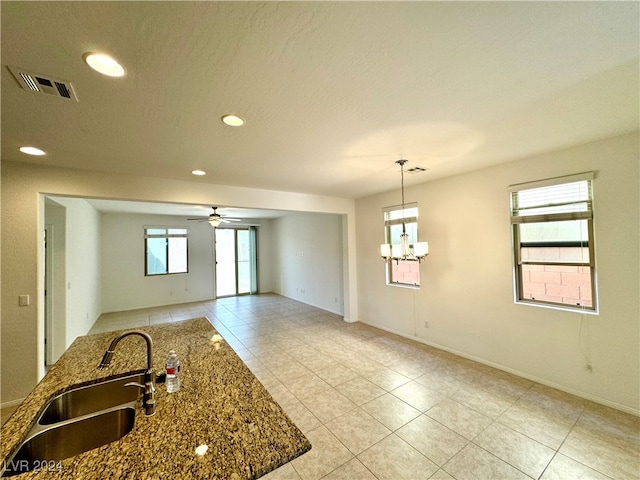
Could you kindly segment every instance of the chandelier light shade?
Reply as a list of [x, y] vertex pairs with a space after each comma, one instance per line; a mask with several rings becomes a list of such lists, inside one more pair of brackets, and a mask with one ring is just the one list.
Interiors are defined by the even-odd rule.
[[382, 258], [386, 261], [395, 260], [398, 262], [401, 260], [416, 260], [419, 262], [429, 254], [428, 242], [415, 242], [412, 248], [409, 237], [406, 231], [404, 220], [405, 210], [404, 183], [404, 165], [409, 161], [405, 159], [401, 159], [395, 162], [401, 167], [401, 183], [402, 205], [402, 214], [403, 216], [402, 231], [399, 244], [393, 244], [385, 243], [380, 245], [380, 253]]
[[423, 258], [429, 254], [428, 242], [418, 242], [414, 244], [413, 251], [414, 256], [419, 259]]

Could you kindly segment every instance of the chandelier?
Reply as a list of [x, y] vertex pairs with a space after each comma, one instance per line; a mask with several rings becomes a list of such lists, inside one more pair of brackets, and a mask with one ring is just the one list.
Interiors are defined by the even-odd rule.
[[405, 159], [401, 159], [394, 162], [401, 167], [401, 183], [402, 205], [402, 233], [400, 236], [400, 244], [395, 244], [385, 243], [380, 245], [380, 250], [381, 256], [385, 261], [396, 260], [397, 263], [401, 260], [411, 260], [420, 262], [424, 257], [428, 255], [428, 242], [416, 242], [411, 246], [409, 236], [406, 232], [406, 226], [404, 221], [405, 215], [404, 177], [404, 165], [409, 161]]

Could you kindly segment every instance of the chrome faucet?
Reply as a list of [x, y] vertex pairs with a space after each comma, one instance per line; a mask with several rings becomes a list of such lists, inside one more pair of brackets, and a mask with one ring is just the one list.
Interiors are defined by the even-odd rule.
[[114, 338], [105, 353], [98, 367], [101, 370], [108, 367], [112, 359], [116, 347], [121, 340], [126, 337], [132, 335], [136, 335], [140, 336], [146, 341], [147, 347], [147, 368], [144, 375], [144, 385], [132, 381], [124, 386], [135, 386], [140, 388], [144, 391], [143, 400], [143, 404], [146, 416], [152, 416], [155, 412], [155, 394], [156, 390], [155, 381], [155, 375], [152, 364], [153, 358], [153, 343], [151, 338], [147, 333], [136, 330], [132, 330], [123, 333]]

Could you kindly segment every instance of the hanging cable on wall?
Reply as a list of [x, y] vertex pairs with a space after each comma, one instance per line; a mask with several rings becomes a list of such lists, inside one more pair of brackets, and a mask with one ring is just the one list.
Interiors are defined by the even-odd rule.
[[[583, 305], [581, 306], [579, 336], [578, 341], [580, 350], [585, 362], [585, 367], [587, 371], [592, 372], [593, 368], [591, 360], [590, 339], [590, 333], [589, 329], [588, 316], [586, 312], [586, 307]], [[589, 254], [588, 244], [586, 246], [584, 240], [586, 232], [584, 230], [584, 226], [581, 225], [581, 236], [580, 234], [581, 241], [580, 245], [581, 249], [581, 258], [584, 263], [585, 259], [585, 246], [588, 256]], [[581, 292], [579, 294], [581, 297]]]
[[417, 289], [414, 289], [413, 292], [413, 333], [414, 337], [417, 337], [417, 324], [418, 320], [417, 315], [416, 301]]
[[588, 317], [586, 313], [583, 308], [581, 315], [580, 327], [579, 332], [579, 344], [580, 350], [584, 358], [586, 363], [585, 367], [590, 373], [593, 369], [591, 360], [590, 339], [590, 334], [588, 321]]

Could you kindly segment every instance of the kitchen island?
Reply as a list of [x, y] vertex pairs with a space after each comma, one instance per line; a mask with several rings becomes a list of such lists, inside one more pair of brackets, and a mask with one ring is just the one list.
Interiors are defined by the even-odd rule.
[[[156, 479], [216, 478], [225, 479], [249, 479], [258, 478], [311, 449], [310, 443], [226, 342], [218, 334], [206, 318], [138, 328], [151, 336], [154, 344], [153, 363], [155, 370], [160, 371], [169, 350], [176, 350], [181, 362], [181, 390], [170, 395], [162, 383], [157, 386], [155, 415], [146, 417], [143, 408], [137, 408], [134, 429], [119, 440], [56, 463], [50, 462], [43, 468], [13, 478], [81, 479]], [[91, 384], [133, 371], [142, 372], [146, 364], [146, 344], [139, 336], [128, 336], [119, 343], [108, 370], [98, 370], [97, 365], [110, 342], [120, 331], [78, 337], [9, 419], [0, 432], [0, 456], [5, 462], [23, 439], [50, 399], [78, 384]], [[204, 445], [208, 447], [203, 455], [196, 454], [197, 447], [201, 453]]]

